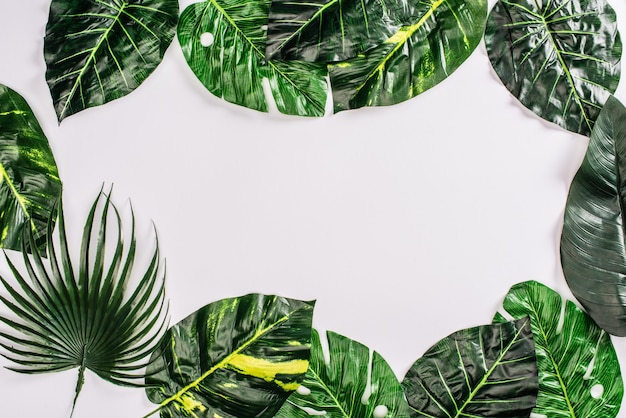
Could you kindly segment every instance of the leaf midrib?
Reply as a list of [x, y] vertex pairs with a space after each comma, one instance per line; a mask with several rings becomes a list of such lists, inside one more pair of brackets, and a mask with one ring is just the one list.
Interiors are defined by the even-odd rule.
[[39, 232], [36, 227], [32, 217], [27, 208], [26, 204], [26, 200], [22, 196], [17, 190], [12, 180], [9, 176], [5, 168], [4, 164], [0, 163], [0, 172], [1, 176], [8, 185], [15, 199], [18, 203], [23, 212], [25, 217], [30, 221], [31, 227], [36, 236], [38, 236]]

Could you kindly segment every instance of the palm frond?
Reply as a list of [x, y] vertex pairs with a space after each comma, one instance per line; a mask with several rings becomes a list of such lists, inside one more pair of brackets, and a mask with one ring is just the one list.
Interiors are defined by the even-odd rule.
[[[75, 269], [71, 259], [62, 204], [60, 199], [55, 240], [52, 233], [55, 224], [53, 217], [48, 221], [47, 259], [36, 250], [29, 255], [26, 249], [35, 239], [31, 230], [22, 242], [25, 277], [5, 253], [8, 266], [18, 287], [12, 287], [8, 280], [0, 276], [0, 281], [9, 294], [0, 296], [0, 300], [16, 318], [0, 315], [0, 320], [14, 332], [0, 332], [1, 355], [15, 363], [11, 370], [29, 374], [50, 372], [78, 368], [78, 377], [72, 411], [83, 385], [85, 370], [90, 370], [102, 378], [115, 384], [131, 386], [142, 386], [145, 375], [141, 370], [147, 366], [149, 356], [155, 349], [161, 336], [166, 331], [168, 306], [165, 296], [165, 269], [160, 266], [159, 247], [155, 231], [155, 247], [148, 265], [142, 275], [134, 281], [132, 273], [136, 252], [135, 225], [134, 214], [131, 207], [130, 242], [126, 251], [120, 213], [110, 199], [110, 195], [101, 191], [91, 206], [83, 231], [81, 247]], [[107, 246], [107, 234], [111, 228], [115, 231], [114, 245]], [[107, 250], [113, 253], [107, 259]], [[135, 287], [129, 292], [131, 283]]]

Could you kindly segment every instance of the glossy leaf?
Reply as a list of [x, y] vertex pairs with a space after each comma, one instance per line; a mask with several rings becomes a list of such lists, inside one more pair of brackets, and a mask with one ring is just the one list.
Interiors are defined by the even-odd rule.
[[506, 87], [528, 108], [541, 117], [557, 124], [568, 130], [585, 135], [589, 135], [602, 106], [610, 94], [614, 92], [619, 82], [622, 47], [614, 11], [605, 0], [566, 0], [537, 2], [533, 0], [500, 0], [491, 11], [485, 34], [485, 41], [492, 66]]
[[470, 55], [482, 38], [487, 14], [487, 0], [427, 0], [429, 1], [407, 3], [405, 13], [399, 17], [400, 28], [380, 45], [352, 59], [328, 66], [333, 94], [335, 112], [367, 106], [379, 106], [395, 104], [409, 99], [440, 83], [461, 65]]
[[101, 105], [126, 95], [133, 91], [155, 70], [173, 39], [178, 18], [178, 0], [52, 0], [44, 45], [44, 53], [47, 66], [46, 77], [59, 121], [86, 108]]
[[316, 64], [299, 62], [265, 61], [266, 26], [268, 19], [270, 0], [211, 0], [206, 2], [192, 4], [183, 11], [178, 28], [178, 37], [186, 60], [197, 77], [210, 92], [226, 101], [257, 110], [267, 112], [269, 108], [263, 88], [263, 80], [267, 79], [269, 89], [278, 110], [285, 114], [305, 116], [324, 116], [327, 90], [325, 66]]
[[537, 364], [530, 322], [528, 317], [519, 320], [500, 324], [477, 327], [459, 331], [445, 338], [429, 349], [410, 369], [402, 382], [411, 410], [411, 417], [520, 417], [528, 417], [536, 403], [538, 388]]
[[153, 354], [152, 363], [147, 372], [146, 383], [150, 386], [146, 390], [148, 398], [160, 406], [148, 416], [160, 411], [161, 417], [193, 417], [212, 418], [216, 416], [225, 418], [272, 417], [291, 393], [299, 387], [308, 367], [310, 352], [311, 326], [313, 303], [278, 297], [251, 294], [243, 297], [222, 300], [203, 307], [174, 326], [164, 336], [159, 350]]
[[626, 243], [624, 239], [626, 230], [624, 206], [626, 202], [626, 185], [623, 180], [626, 174], [626, 109], [616, 98], [610, 97], [602, 111], [592, 132], [590, 142], [583, 162], [572, 182], [566, 205], [564, 224], [561, 240], [561, 258], [564, 274], [572, 292], [599, 326], [611, 334], [626, 336], [626, 302], [623, 289], [626, 284]]
[[[0, 85], [0, 230], [0, 247], [19, 251], [22, 247], [22, 238], [25, 227], [33, 230], [34, 242], [39, 249], [44, 249], [46, 241], [46, 226], [49, 218], [54, 219], [55, 203], [61, 192], [62, 187], [54, 157], [47, 139], [29, 105], [18, 93], [3, 85]], [[26, 250], [31, 251], [29, 245]]]
[[409, 410], [400, 383], [386, 361], [376, 352], [371, 353], [367, 347], [357, 342], [332, 332], [327, 333], [330, 362], [326, 362], [319, 335], [315, 330], [313, 330], [310, 366], [302, 385], [295, 394], [290, 397], [277, 414], [275, 418], [308, 418], [312, 416], [323, 416], [327, 418], [361, 417], [388, 418], [394, 417], [403, 418], [408, 417]]
[[[612, 418], [617, 416], [623, 395], [623, 383], [615, 350], [608, 334], [598, 327], [589, 316], [571, 302], [563, 300], [559, 294], [542, 284], [532, 281], [528, 281], [516, 285], [511, 288], [504, 301], [503, 307], [509, 316], [518, 319], [529, 315], [536, 349], [539, 374], [539, 392], [533, 417], [594, 418]], [[497, 314], [494, 321], [499, 322], [507, 321], [502, 314]]]

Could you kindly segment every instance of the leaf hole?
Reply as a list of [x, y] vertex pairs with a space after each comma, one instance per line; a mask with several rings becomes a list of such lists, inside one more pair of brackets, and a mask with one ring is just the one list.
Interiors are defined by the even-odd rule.
[[200, 42], [203, 47], [208, 47], [212, 45], [214, 41], [214, 36], [211, 32], [206, 32], [201, 34], [200, 38]]
[[311, 390], [308, 388], [302, 385], [298, 387], [297, 392], [297, 393], [301, 395], [306, 396], [311, 394]]
[[268, 30], [268, 25], [263, 25], [262, 27], [261, 25], [261, 30], [266, 31]]
[[604, 389], [603, 385], [599, 384], [595, 384], [590, 390], [590, 393], [591, 397], [595, 399], [599, 399], [602, 397], [604, 390]]
[[388, 408], [384, 405], [380, 405], [376, 406], [373, 412], [373, 417], [376, 418], [383, 418], [387, 416], [388, 412]]

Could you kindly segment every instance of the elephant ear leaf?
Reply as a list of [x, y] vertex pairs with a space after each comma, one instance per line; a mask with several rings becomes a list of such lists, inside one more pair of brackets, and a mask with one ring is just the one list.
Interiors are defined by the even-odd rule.
[[251, 294], [242, 297], [227, 299], [207, 305], [189, 316], [168, 330], [154, 354], [147, 370], [146, 391], [148, 398], [160, 406], [148, 416], [160, 411], [162, 417], [246, 417], [271, 418], [293, 391], [299, 387], [309, 364], [313, 303], [273, 296]]
[[44, 47], [44, 53], [47, 66], [46, 76], [59, 122], [66, 117], [88, 108], [104, 104], [128, 94], [137, 88], [155, 69], [161, 61], [166, 50], [173, 40], [178, 19], [178, 0], [92, 0], [78, 1], [52, 0], [46, 32]]
[[[608, 334], [598, 327], [588, 315], [570, 301], [564, 301], [558, 293], [539, 283], [532, 281], [527, 281], [516, 285], [511, 288], [504, 301], [503, 308], [507, 315], [517, 319], [529, 316], [536, 349], [538, 369], [540, 378], [537, 404], [532, 416], [579, 418], [583, 417], [614, 418], [618, 414], [623, 394], [623, 383], [616, 353]], [[503, 314], [498, 313], [493, 322], [502, 322], [507, 320]]]
[[538, 388], [538, 377], [535, 350], [529, 317], [527, 317], [516, 321], [461, 330], [440, 341], [426, 352], [423, 357], [417, 360], [407, 373], [402, 383], [411, 409], [411, 417], [485, 417], [489, 416], [528, 417], [536, 403]]
[[[0, 174], [2, 178], [0, 185], [0, 247], [21, 251], [24, 229], [32, 229], [35, 243], [39, 249], [44, 249], [46, 242], [46, 227], [49, 219], [55, 220], [55, 203], [60, 195], [62, 187], [55, 160], [47, 139], [27, 102], [17, 93], [4, 85], [0, 85]], [[26, 248], [30, 251], [28, 241]]]
[[520, 100], [522, 104], [541, 117], [555, 123], [568, 130], [588, 136], [601, 109], [610, 94], [615, 93], [620, 77], [620, 63], [622, 48], [614, 11], [605, 0], [536, 1], [532, 0], [519, 0], [505, 1], [499, 0], [493, 8], [489, 16], [485, 33], [485, 41], [492, 66], [507, 89]]

